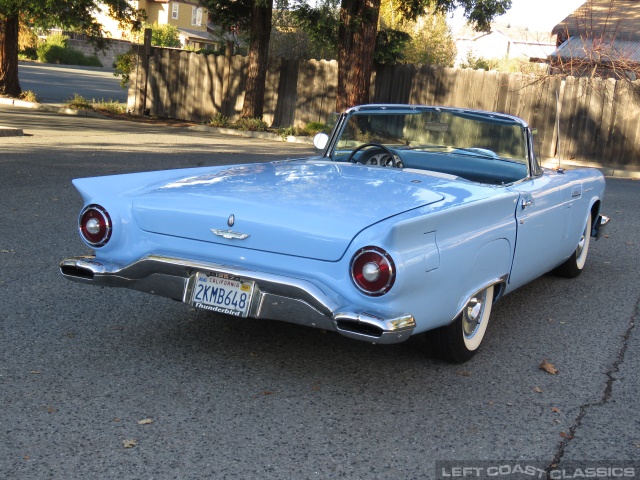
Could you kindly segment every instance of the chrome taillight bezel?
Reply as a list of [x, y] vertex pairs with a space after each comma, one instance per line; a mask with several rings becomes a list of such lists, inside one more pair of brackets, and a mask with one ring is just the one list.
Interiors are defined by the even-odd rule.
[[[112, 234], [112, 224], [110, 216], [104, 207], [96, 204], [92, 204], [84, 207], [78, 218], [78, 227], [81, 238], [89, 245], [96, 248], [106, 245], [110, 239]], [[92, 220], [97, 220], [99, 227], [99, 231], [95, 233], [88, 231], [88, 223]]]
[[[359, 291], [369, 296], [381, 296], [389, 292], [395, 283], [396, 273], [395, 263], [389, 253], [381, 248], [372, 246], [367, 246], [357, 251], [352, 258], [350, 264], [350, 275], [353, 283]], [[375, 264], [379, 269], [380, 273], [380, 277], [374, 281], [370, 281], [364, 277], [364, 268], [370, 264]]]

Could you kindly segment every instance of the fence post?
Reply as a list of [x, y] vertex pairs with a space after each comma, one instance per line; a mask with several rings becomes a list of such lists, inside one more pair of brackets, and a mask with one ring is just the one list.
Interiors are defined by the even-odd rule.
[[141, 116], [145, 114], [147, 110], [146, 106], [147, 100], [147, 93], [149, 73], [149, 61], [151, 53], [151, 43], [152, 29], [148, 28], [144, 30], [144, 43], [143, 48], [138, 48], [138, 62], [139, 68], [138, 73], [136, 76], [136, 83], [141, 86], [142, 91], [136, 103], [135, 113]]

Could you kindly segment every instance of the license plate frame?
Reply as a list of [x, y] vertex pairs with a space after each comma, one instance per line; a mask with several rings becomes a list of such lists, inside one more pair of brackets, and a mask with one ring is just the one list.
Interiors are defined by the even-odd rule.
[[228, 274], [217, 272], [199, 272], [192, 276], [190, 284], [191, 294], [188, 303], [194, 307], [238, 317], [244, 318], [248, 317], [255, 289], [255, 282], [235, 277]]

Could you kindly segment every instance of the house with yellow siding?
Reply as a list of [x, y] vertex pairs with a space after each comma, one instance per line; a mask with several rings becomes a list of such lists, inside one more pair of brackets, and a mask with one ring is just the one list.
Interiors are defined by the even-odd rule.
[[[145, 11], [147, 16], [146, 23], [151, 24], [156, 23], [160, 25], [170, 24], [177, 27], [183, 47], [203, 48], [208, 45], [219, 43], [207, 30], [208, 12], [200, 6], [198, 1], [148, 0], [129, 0], [133, 7]], [[123, 30], [116, 20], [109, 17], [107, 8], [101, 8], [97, 16], [98, 20], [104, 25], [105, 36], [110, 38], [127, 40], [131, 38], [131, 31]]]

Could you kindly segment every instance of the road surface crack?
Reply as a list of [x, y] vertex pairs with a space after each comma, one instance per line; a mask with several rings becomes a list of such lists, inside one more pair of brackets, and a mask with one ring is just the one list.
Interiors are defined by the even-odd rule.
[[626, 331], [622, 336], [622, 344], [614, 361], [606, 373], [607, 380], [600, 401], [588, 403], [580, 406], [579, 412], [570, 428], [568, 433], [559, 444], [553, 460], [547, 468], [547, 479], [551, 478], [550, 474], [561, 462], [565, 453], [566, 448], [573, 439], [577, 430], [581, 427], [583, 420], [589, 409], [606, 405], [612, 397], [613, 385], [615, 380], [614, 376], [618, 371], [624, 360], [628, 345], [628, 341], [635, 326], [635, 321], [640, 313], [640, 298], [637, 299], [635, 306], [634, 311], [630, 318]]

